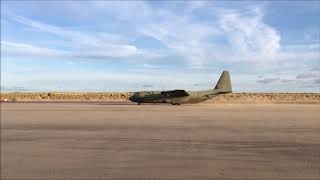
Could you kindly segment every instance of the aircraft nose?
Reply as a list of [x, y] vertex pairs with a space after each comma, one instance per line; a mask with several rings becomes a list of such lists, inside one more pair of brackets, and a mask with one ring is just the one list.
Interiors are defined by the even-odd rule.
[[134, 102], [134, 98], [135, 97], [131, 96], [130, 95], [129, 100]]

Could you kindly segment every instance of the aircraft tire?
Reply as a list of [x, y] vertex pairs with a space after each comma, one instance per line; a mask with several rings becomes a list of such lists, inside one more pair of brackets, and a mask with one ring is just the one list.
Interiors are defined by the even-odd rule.
[[182, 104], [177, 103], [170, 103], [173, 105], [177, 105], [178, 106]]

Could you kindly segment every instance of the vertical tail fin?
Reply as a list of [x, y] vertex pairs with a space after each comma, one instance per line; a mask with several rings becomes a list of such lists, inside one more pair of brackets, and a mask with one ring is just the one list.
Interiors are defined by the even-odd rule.
[[227, 71], [223, 71], [215, 87], [215, 89], [219, 90], [221, 92], [226, 92], [224, 93], [232, 92], [232, 88], [230, 78], [229, 72]]

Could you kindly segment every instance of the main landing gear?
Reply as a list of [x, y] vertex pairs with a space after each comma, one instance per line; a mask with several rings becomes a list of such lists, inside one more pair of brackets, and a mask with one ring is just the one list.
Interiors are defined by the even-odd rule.
[[180, 106], [182, 104], [176, 103], [170, 103], [173, 105]]

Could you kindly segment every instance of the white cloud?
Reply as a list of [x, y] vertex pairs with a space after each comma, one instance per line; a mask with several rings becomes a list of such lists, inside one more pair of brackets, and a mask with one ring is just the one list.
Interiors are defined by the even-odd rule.
[[217, 33], [218, 33], [216, 28], [207, 24], [196, 23], [187, 17], [181, 17], [171, 13], [172, 12], [161, 12], [165, 15], [157, 21], [152, 19], [158, 19], [156, 12], [155, 17], [151, 17], [148, 21], [144, 26], [137, 25], [140, 33], [151, 37], [156, 39], [162, 43], [174, 53], [179, 56], [183, 59], [187, 61], [190, 66], [194, 67], [201, 67], [203, 63], [211, 60], [212, 55], [212, 49], [216, 43], [212, 42], [209, 42], [209, 38]]
[[247, 15], [242, 14], [238, 12], [227, 12], [221, 13], [219, 21], [220, 25], [226, 36], [229, 40], [229, 44], [233, 47], [233, 51], [241, 54], [239, 55], [257, 54], [263, 57], [268, 56], [272, 56], [277, 53], [280, 48], [280, 41], [281, 37], [279, 33], [276, 29], [269, 26], [263, 22], [262, 10], [255, 8]]
[[280, 80], [280, 78], [264, 78], [259, 80], [256, 82], [265, 84], [272, 83], [273, 83]]
[[[18, 55], [22, 54], [27, 56], [28, 54], [32, 56], [36, 54], [41, 56], [42, 55], [60, 55], [58, 56], [69, 55], [64, 58], [70, 58], [70, 56], [75, 58], [86, 59], [107, 59], [111, 57], [114, 58], [121, 58], [125, 59], [132, 58], [138, 59], [138, 57], [142, 60], [146, 60], [152, 58], [156, 58], [164, 56], [144, 49], [138, 49], [135, 45], [128, 44], [128, 40], [124, 36], [117, 34], [112, 34], [104, 32], [91, 34], [77, 31], [70, 30], [60, 27], [51, 25], [20, 16], [14, 16], [14, 20], [29, 27], [33, 28], [37, 31], [45, 32], [56, 35], [66, 41], [65, 43], [69, 43], [69, 47], [71, 47], [71, 50], [61, 50], [50, 48], [45, 48], [37, 47], [33, 45], [24, 43], [4, 42], [7, 46], [2, 50], [10, 52], [14, 52], [12, 54]], [[23, 49], [17, 48], [17, 46], [23, 46]]]
[[[308, 44], [303, 42], [288, 44], [283, 42], [280, 30], [266, 23], [264, 16], [264, 7], [254, 6], [243, 8], [228, 8], [224, 6], [216, 6], [203, 1], [193, 1], [181, 4], [184, 8], [179, 9], [165, 4], [165, 8], [153, 6], [149, 2], [141, 1], [118, 2], [108, 1], [94, 1], [83, 4], [79, 2], [68, 2], [63, 10], [67, 12], [69, 7], [73, 13], [69, 18], [81, 16], [83, 11], [86, 17], [90, 17], [88, 21], [80, 22], [84, 19], [77, 19], [81, 26], [73, 28], [49, 24], [21, 16], [10, 15], [11, 20], [23, 25], [35, 33], [48, 33], [64, 45], [45, 43], [47, 46], [38, 45], [37, 41], [31, 42], [11, 40], [6, 38], [5, 41], [1, 41], [1, 52], [23, 57], [52, 58], [66, 59], [74, 63], [78, 59], [121, 59], [133, 62], [139, 68], [125, 69], [134, 73], [120, 74], [94, 74], [90, 80], [99, 79], [100, 75], [107, 81], [137, 82], [144, 84], [157, 84], [165, 84], [169, 81], [171, 87], [184, 86], [183, 81], [187, 80], [193, 83], [204, 84], [194, 78], [199, 72], [212, 71], [222, 67], [227, 67], [244, 74], [249, 74], [257, 78], [257, 72], [272, 73], [289, 73], [287, 77], [268, 76], [259, 85], [256, 78], [250, 78], [243, 76], [235, 82], [235, 86], [244, 89], [265, 86], [278, 88], [274, 85], [285, 82], [294, 86], [296, 82], [297, 71], [303, 72], [315, 62], [320, 62], [319, 40], [312, 39], [313, 34]], [[148, 44], [135, 44], [135, 38], [140, 37], [144, 38], [147, 36], [153, 38], [167, 48], [156, 49], [147, 48]], [[191, 75], [173, 79], [177, 75], [172, 72], [181, 69], [190, 68], [194, 68], [186, 73]], [[85, 76], [80, 73], [62, 75], [76, 81]], [[120, 31], [109, 31], [109, 23], [119, 25]], [[164, 69], [157, 67], [175, 67], [165, 72], [167, 76], [160, 72]], [[99, 32], [92, 26], [99, 26]], [[148, 74], [147, 78], [138, 74]], [[210, 75], [202, 76], [197, 76], [201, 79]], [[61, 7], [66, 4], [58, 2]], [[160, 80], [154, 83], [154, 79]]]
[[187, 7], [187, 12], [191, 12], [190, 13], [198, 9], [205, 7], [208, 3], [207, 1], [192, 1], [188, 2], [189, 4], [188, 9]]
[[317, 74], [313, 73], [305, 73], [303, 74], [298, 74], [296, 77], [296, 79], [305, 79], [316, 78], [317, 76]]
[[131, 57], [131, 58], [140, 56], [146, 59], [156, 57], [160, 57], [162, 56], [155, 53], [137, 49], [135, 46], [125, 45], [105, 45], [101, 47], [96, 49], [92, 49], [88, 48], [83, 51], [72, 50], [70, 51], [54, 49], [55, 48], [48, 48], [36, 46], [29, 44], [13, 42], [1, 41], [1, 51], [4, 55], [12, 57], [22, 57], [28, 59], [32, 58], [35, 59], [47, 58], [48, 59], [54, 59], [56, 58], [64, 60], [78, 60], [76, 59], [87, 60], [93, 59], [100, 60], [107, 60], [110, 58], [122, 58], [126, 59]]
[[[13, 19], [18, 22], [39, 31], [56, 35], [69, 43], [72, 50], [82, 53], [69, 52], [75, 54], [75, 58], [83, 55], [86, 58], [97, 58], [102, 59], [110, 57], [126, 59], [138, 59], [141, 61], [164, 57], [168, 55], [171, 55], [179, 58], [181, 62], [185, 61], [189, 66], [194, 67], [203, 68], [208, 65], [213, 65], [220, 62], [229, 62], [266, 63], [279, 60], [283, 61], [307, 59], [315, 60], [320, 58], [318, 53], [319, 43], [313, 43], [317, 47], [303, 46], [299, 46], [300, 50], [293, 49], [289, 46], [281, 44], [281, 35], [278, 30], [265, 23], [263, 18], [264, 14], [262, 8], [257, 6], [253, 6], [244, 11], [240, 11], [218, 7], [214, 7], [215, 15], [209, 17], [203, 21], [196, 21], [192, 16], [193, 11], [198, 9], [210, 11], [212, 7], [207, 7], [206, 1], [185, 3], [186, 7], [185, 12], [176, 13], [170, 8], [165, 9], [152, 7], [146, 2], [141, 1], [127, 2], [120, 2], [99, 1], [89, 3], [88, 6], [96, 10], [90, 13], [100, 12], [98, 14], [104, 12], [118, 21], [127, 24], [132, 34], [152, 37], [160, 42], [169, 49], [156, 51], [148, 49], [141, 49], [130, 43], [130, 36], [122, 32], [111, 34], [113, 33], [103, 32], [86, 33], [44, 23], [20, 16], [12, 15]], [[228, 41], [223, 43], [218, 40], [222, 38]]]
[[[258, 7], [252, 7], [246, 11], [229, 10], [221, 8], [217, 10], [217, 17], [211, 17], [212, 21], [196, 22], [187, 14], [180, 16], [171, 12], [167, 12], [159, 18], [157, 16], [157, 10], [153, 10], [153, 15], [149, 15], [149, 20], [145, 20], [144, 25], [138, 25], [141, 33], [157, 39], [178, 55], [184, 59], [193, 67], [203, 67], [203, 65], [213, 64], [221, 62], [243, 62], [252, 65], [259, 63], [265, 64], [270, 62], [283, 61], [320, 60], [319, 47], [319, 43], [298, 46], [281, 44], [281, 33], [275, 28], [265, 23], [263, 18], [264, 14], [262, 9]], [[219, 38], [225, 38], [229, 42], [223, 43], [219, 42]], [[297, 46], [292, 50], [292, 46]], [[205, 9], [210, 11], [210, 8]]]
[[[194, 4], [190, 3], [189, 8], [190, 12], [184, 14], [180, 12], [179, 14], [169, 10], [158, 9], [150, 6], [146, 3], [140, 2], [138, 3], [128, 3], [129, 5], [122, 7], [122, 3], [120, 8], [113, 8], [117, 10], [116, 15], [133, 24], [137, 31], [144, 35], [149, 36], [159, 41], [168, 48], [171, 53], [177, 55], [188, 64], [192, 67], [198, 67], [202, 68], [206, 65], [222, 62], [246, 62], [252, 65], [252, 63], [266, 63], [276, 61], [285, 61], [307, 59], [314, 60], [320, 57], [316, 50], [296, 51], [288, 49], [286, 45], [281, 45], [281, 34], [277, 29], [265, 23], [263, 18], [264, 14], [262, 9], [258, 7], [252, 7], [246, 11], [242, 11], [230, 10], [222, 8], [215, 8], [216, 12], [216, 17], [210, 17], [211, 21], [206, 21], [196, 22], [192, 17], [192, 10], [199, 8], [206, 8], [206, 10], [211, 10], [205, 6], [206, 2]], [[136, 16], [134, 15], [140, 6], [146, 13], [140, 14]], [[222, 43], [218, 41], [222, 38], [228, 39], [228, 43]], [[301, 47], [302, 50], [310, 47]], [[120, 16], [124, 13], [127, 15]], [[109, 10], [110, 6], [106, 6]]]
[[68, 52], [59, 50], [41, 47], [34, 46], [29, 44], [21, 43], [9, 42], [5, 41], [1, 41], [1, 52], [5, 54], [3, 55], [16, 56], [27, 56], [34, 57], [38, 56], [45, 57], [58, 57], [69, 56], [70, 54]]

